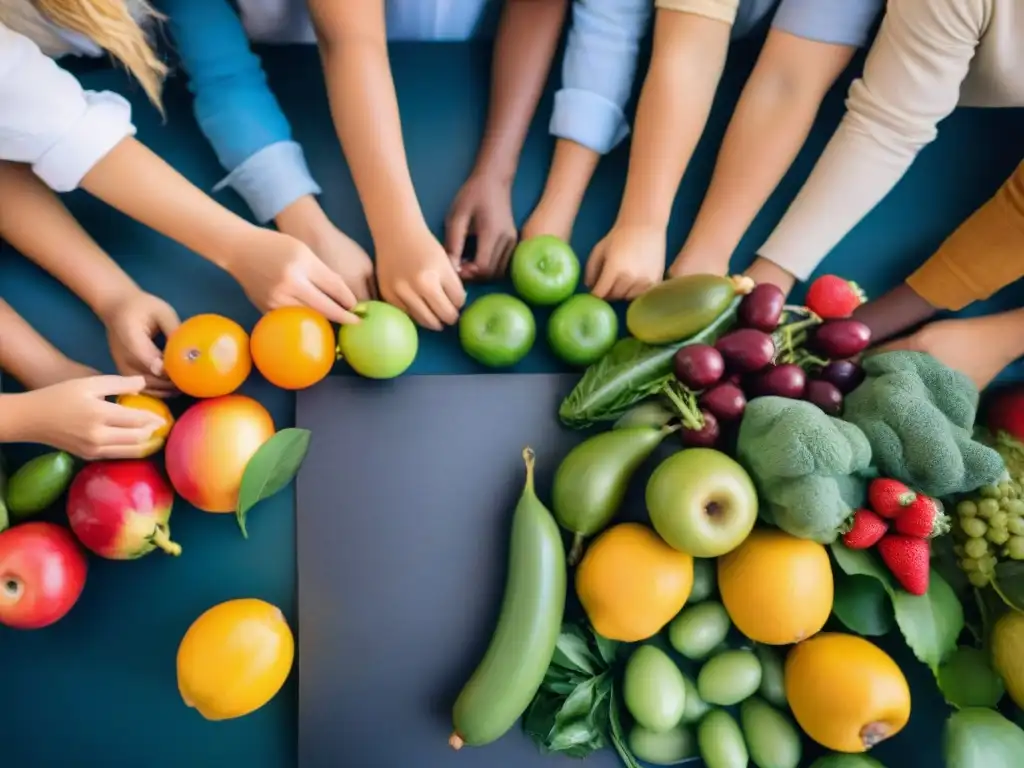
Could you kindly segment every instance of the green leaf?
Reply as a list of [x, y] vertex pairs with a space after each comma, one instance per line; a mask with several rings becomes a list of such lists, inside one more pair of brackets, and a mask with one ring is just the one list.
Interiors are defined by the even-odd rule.
[[878, 579], [862, 575], [848, 575], [837, 573], [833, 609], [833, 613], [847, 628], [860, 635], [867, 636], [881, 636], [889, 633], [894, 627], [893, 607], [888, 592]]
[[1020, 611], [1024, 611], [1024, 562], [1014, 561], [1003, 561], [996, 566], [992, 585], [999, 596], [1008, 607]]
[[580, 719], [557, 728], [555, 735], [550, 739], [548, 748], [553, 752], [565, 752], [577, 747], [591, 743], [595, 736], [592, 726], [584, 719]]
[[560, 406], [559, 417], [566, 426], [579, 429], [598, 422], [616, 420], [637, 404], [662, 390], [664, 384], [672, 378], [672, 362], [675, 352], [682, 347], [694, 343], [711, 343], [732, 324], [741, 297], [736, 297], [728, 307], [707, 327], [688, 339], [670, 344], [657, 346], [647, 345], [632, 337], [621, 338], [602, 358], [588, 368], [581, 379]]
[[917, 658], [934, 670], [955, 650], [957, 640], [964, 627], [964, 615], [962, 606], [956, 594], [940, 573], [932, 568], [928, 592], [921, 596], [915, 596], [896, 586], [893, 579], [882, 563], [868, 551], [850, 549], [838, 541], [830, 546], [839, 567], [849, 576], [867, 576], [877, 579], [891, 598], [896, 623], [908, 645]]
[[617, 688], [613, 685], [611, 690], [609, 707], [610, 735], [610, 741], [626, 768], [643, 768], [629, 748], [628, 741], [622, 725]]
[[976, 648], [960, 647], [939, 667], [936, 677], [940, 689], [948, 703], [956, 708], [973, 707], [995, 707], [1003, 697], [1005, 690], [1002, 679], [993, 669], [987, 653]]
[[610, 640], [596, 633], [593, 634], [595, 644], [601, 659], [605, 664], [609, 666], [613, 665], [617, 657], [620, 645], [617, 641]]
[[552, 663], [567, 669], [591, 676], [598, 673], [598, 661], [591, 652], [586, 641], [574, 624], [570, 629], [563, 629], [558, 638]]
[[578, 686], [567, 696], [556, 717], [556, 727], [588, 716], [597, 701], [600, 685], [605, 678], [604, 674], [590, 679]]
[[914, 596], [902, 590], [892, 592], [893, 605], [896, 621], [908, 645], [918, 659], [935, 671], [955, 650], [958, 639], [964, 627], [964, 617], [962, 605], [953, 590], [937, 571], [931, 570], [928, 592], [921, 596]]
[[278, 432], [259, 448], [247, 464], [241, 481], [236, 509], [236, 518], [243, 535], [247, 539], [246, 520], [247, 513], [259, 502], [276, 494], [289, 484], [298, 472], [308, 452], [311, 435], [309, 429], [287, 428]]

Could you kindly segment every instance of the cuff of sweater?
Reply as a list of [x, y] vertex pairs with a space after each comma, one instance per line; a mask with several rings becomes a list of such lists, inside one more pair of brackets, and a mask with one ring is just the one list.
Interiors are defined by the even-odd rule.
[[215, 186], [215, 192], [230, 187], [243, 198], [260, 224], [265, 224], [272, 220], [282, 211], [303, 196], [320, 194], [321, 190], [310, 173], [301, 146], [294, 141], [281, 141], [267, 146], [252, 155], [240, 164]]
[[593, 92], [574, 88], [563, 88], [555, 94], [553, 111], [549, 131], [556, 137], [573, 141], [601, 154], [606, 154], [626, 137], [629, 131], [628, 124], [622, 109], [611, 101]]
[[936, 253], [917, 270], [905, 280], [906, 284], [931, 305], [941, 310], [958, 311], [978, 300], [986, 298], [986, 292], [966, 275], [947, 254], [940, 250]]

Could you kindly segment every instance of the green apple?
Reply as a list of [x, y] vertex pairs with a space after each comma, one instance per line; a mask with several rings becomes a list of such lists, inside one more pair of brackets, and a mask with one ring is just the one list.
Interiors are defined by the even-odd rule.
[[486, 366], [498, 368], [512, 366], [524, 358], [532, 347], [536, 334], [536, 324], [532, 311], [522, 300], [508, 294], [492, 293], [478, 299], [462, 312], [459, 322], [459, 338], [464, 351], [475, 360]]
[[580, 263], [575, 253], [567, 243], [552, 235], [542, 235], [520, 242], [513, 253], [510, 271], [512, 282], [517, 293], [532, 304], [540, 306], [551, 306], [559, 304], [572, 296], [576, 289], [580, 275]]
[[743, 467], [726, 454], [709, 448], [690, 448], [677, 452], [666, 459], [653, 471], [646, 488], [646, 504], [653, 527], [666, 543], [679, 551], [701, 558], [719, 557], [733, 550], [749, 535], [757, 519], [758, 503], [755, 487], [750, 477]]
[[415, 359], [418, 349], [418, 334], [415, 324], [403, 311], [387, 303], [378, 301], [368, 301], [357, 304], [351, 311], [362, 319], [360, 323], [343, 325], [338, 330], [338, 352], [355, 372], [367, 378], [388, 379], [396, 377], [405, 372]]
[[575, 295], [556, 308], [549, 319], [547, 330], [549, 344], [557, 356], [569, 365], [582, 366], [589, 365], [602, 357], [616, 342], [618, 335], [618, 318], [610, 304], [591, 294], [584, 293]]

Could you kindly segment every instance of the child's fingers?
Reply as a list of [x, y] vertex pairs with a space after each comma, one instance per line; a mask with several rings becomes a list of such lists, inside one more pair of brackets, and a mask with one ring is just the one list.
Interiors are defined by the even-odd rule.
[[126, 394], [139, 394], [145, 387], [145, 378], [140, 375], [129, 376], [107, 375], [101, 375], [88, 378], [88, 386], [93, 394], [102, 398]]
[[110, 428], [147, 430], [146, 438], [154, 431], [165, 424], [164, 418], [156, 414], [137, 408], [133, 408], [109, 402], [103, 402], [101, 411], [103, 423]]

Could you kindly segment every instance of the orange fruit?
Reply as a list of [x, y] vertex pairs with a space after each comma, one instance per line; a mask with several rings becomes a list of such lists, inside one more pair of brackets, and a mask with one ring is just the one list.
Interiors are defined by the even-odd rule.
[[896, 662], [883, 651], [864, 638], [844, 633], [822, 633], [795, 646], [786, 660], [784, 673], [785, 693], [793, 715], [805, 733], [816, 742], [836, 752], [861, 753], [900, 732], [907, 724], [911, 711], [911, 695], [907, 681]]
[[164, 352], [164, 368], [171, 381], [182, 393], [199, 398], [217, 397], [232, 393], [247, 379], [252, 367], [248, 336], [242, 327], [231, 319], [213, 314], [201, 314], [184, 321], [168, 340]]
[[689, 596], [693, 585], [693, 558], [670, 547], [651, 528], [635, 523], [622, 523], [607, 530], [592, 543], [578, 566], [575, 581], [578, 597], [595, 631], [607, 639], [625, 642], [636, 642], [650, 638], [660, 631], [680, 612]]
[[127, 394], [118, 396], [117, 401], [119, 405], [152, 413], [164, 419], [164, 425], [155, 430], [151, 435], [142, 458], [153, 455], [162, 448], [173, 424], [174, 419], [167, 405], [163, 400], [145, 394]]
[[756, 642], [772, 645], [792, 644], [812, 636], [821, 630], [832, 611], [834, 592], [833, 575], [826, 547], [816, 542], [795, 537], [777, 529], [755, 528], [740, 546], [718, 559], [718, 581], [722, 602], [735, 626], [747, 637]]
[[305, 389], [319, 382], [330, 373], [336, 358], [334, 331], [329, 321], [317, 312], [305, 307], [284, 307], [270, 311], [262, 317], [253, 329], [250, 341], [251, 356], [256, 367], [269, 382], [280, 388], [291, 390]]
[[207, 610], [190, 626], [180, 644], [177, 655], [177, 678], [179, 691], [186, 705], [194, 708], [206, 719], [216, 721], [240, 717], [257, 710], [273, 698], [285, 683], [292, 667], [294, 656], [294, 637], [282, 613], [277, 607], [258, 599], [234, 599], [219, 604]]

